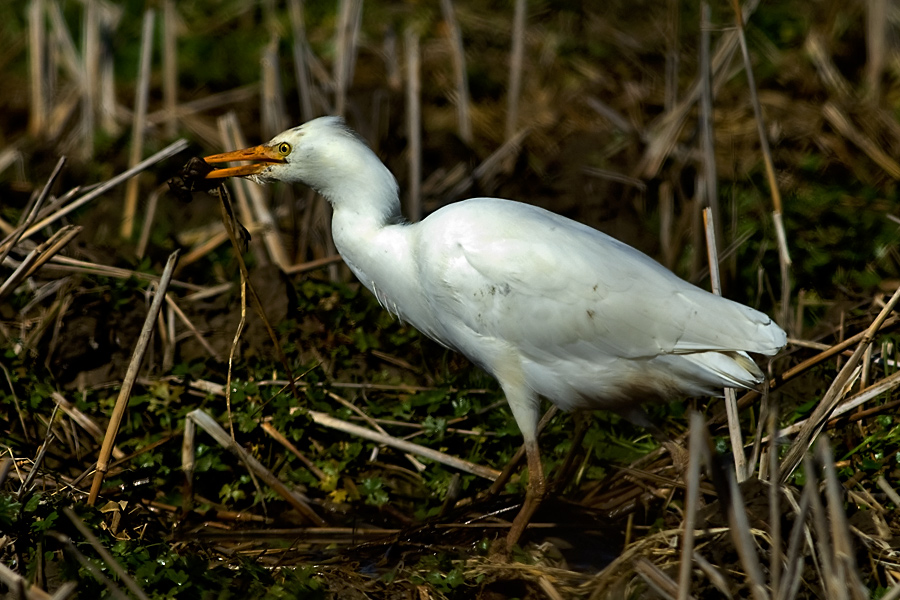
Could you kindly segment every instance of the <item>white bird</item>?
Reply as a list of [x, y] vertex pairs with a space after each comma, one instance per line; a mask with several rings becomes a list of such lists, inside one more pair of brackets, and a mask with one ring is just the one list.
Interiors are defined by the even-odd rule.
[[251, 160], [247, 165], [213, 170], [207, 178], [243, 176], [258, 182], [278, 181], [307, 184], [333, 205], [333, 242], [349, 268], [387, 310], [437, 342], [462, 353], [498, 380], [525, 441], [529, 475], [526, 499], [507, 537], [508, 548], [515, 544], [546, 492], [537, 439], [541, 395], [562, 409], [608, 409], [641, 422], [641, 403], [686, 395], [722, 395], [723, 387], [750, 388], [763, 382], [764, 375], [746, 352], [774, 355], [787, 343], [784, 331], [763, 313], [710, 293], [684, 281], [641, 252], [583, 224], [527, 204], [497, 198], [475, 198], [447, 205], [416, 224], [402, 218], [397, 184], [393, 175], [359, 136], [336, 117], [321, 117], [282, 133], [263, 145], [204, 158], [209, 164]]

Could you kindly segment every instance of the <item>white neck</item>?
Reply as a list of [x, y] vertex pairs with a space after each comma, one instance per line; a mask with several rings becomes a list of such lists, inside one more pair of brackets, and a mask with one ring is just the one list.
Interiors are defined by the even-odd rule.
[[387, 310], [402, 319], [407, 312], [403, 305], [415, 299], [405, 297], [402, 290], [416, 289], [412, 283], [416, 276], [413, 260], [414, 253], [411, 248], [416, 226], [403, 222], [396, 182], [390, 172], [371, 151], [365, 148], [367, 157], [357, 156], [364, 164], [354, 171], [348, 171], [346, 176], [333, 180], [327, 189], [320, 190], [333, 206], [332, 230], [335, 247], [353, 272]]

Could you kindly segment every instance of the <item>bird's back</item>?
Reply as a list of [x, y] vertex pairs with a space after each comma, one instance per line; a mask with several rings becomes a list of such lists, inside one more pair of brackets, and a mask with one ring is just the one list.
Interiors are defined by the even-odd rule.
[[449, 205], [415, 226], [413, 240], [419, 284], [429, 304], [409, 317], [412, 323], [439, 341], [458, 350], [494, 374], [512, 359], [518, 360], [529, 387], [567, 409], [582, 406], [613, 408], [638, 396], [667, 397], [680, 393], [720, 393], [721, 386], [748, 387], [760, 382], [762, 374], [745, 352], [773, 355], [785, 344], [785, 333], [765, 315], [753, 309], [716, 296], [687, 283], [639, 251], [586, 226], [536, 207], [506, 200], [478, 198]]

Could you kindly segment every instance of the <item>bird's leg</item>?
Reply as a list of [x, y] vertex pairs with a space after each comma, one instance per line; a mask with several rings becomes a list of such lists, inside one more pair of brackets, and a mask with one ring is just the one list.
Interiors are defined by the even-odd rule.
[[[486, 493], [487, 496], [493, 496], [499, 494], [504, 488], [506, 484], [518, 466], [527, 449], [524, 443], [508, 462], [498, 477], [493, 483]], [[559, 412], [559, 408], [554, 405], [552, 405], [543, 416], [537, 426], [537, 435], [539, 436], [549, 421]]]
[[529, 479], [526, 491], [526, 496], [522, 507], [514, 520], [506, 540], [507, 550], [511, 551], [512, 547], [517, 543], [532, 517], [546, 495], [546, 485], [538, 445], [536, 439], [526, 439], [525, 445], [529, 474]]

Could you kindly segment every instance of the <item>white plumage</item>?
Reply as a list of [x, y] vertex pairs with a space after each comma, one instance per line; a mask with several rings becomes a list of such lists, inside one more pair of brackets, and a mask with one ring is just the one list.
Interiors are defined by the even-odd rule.
[[564, 409], [610, 409], [637, 419], [641, 402], [698, 394], [721, 395], [723, 387], [751, 387], [763, 382], [763, 374], [746, 352], [773, 355], [786, 344], [785, 333], [763, 313], [692, 286], [640, 252], [592, 228], [534, 206], [502, 199], [476, 198], [448, 205], [416, 224], [407, 223], [401, 218], [397, 183], [391, 173], [361, 139], [338, 118], [325, 116], [280, 134], [264, 145], [205, 158], [211, 164], [240, 160], [253, 164], [213, 171], [208, 177], [247, 176], [257, 181], [303, 182], [317, 190], [333, 205], [333, 242], [352, 271], [386, 309], [438, 342], [459, 351], [499, 380], [525, 440], [531, 480], [525, 503], [506, 541], [514, 544], [545, 491], [536, 440], [540, 395]]

